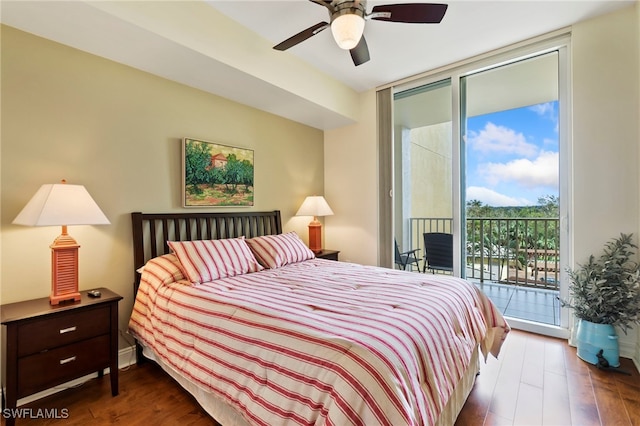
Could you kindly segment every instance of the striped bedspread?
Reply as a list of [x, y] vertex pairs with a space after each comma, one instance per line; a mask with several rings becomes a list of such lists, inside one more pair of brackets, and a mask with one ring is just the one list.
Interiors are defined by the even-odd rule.
[[278, 268], [227, 278], [195, 286], [158, 283], [144, 271], [129, 326], [132, 334], [167, 364], [191, 381], [234, 407], [250, 424], [272, 426], [285, 424], [300, 425], [430, 425], [435, 422], [469, 363], [475, 347], [479, 345], [485, 356], [490, 353], [496, 356], [510, 327], [487, 297], [466, 281], [448, 276], [414, 273], [319, 259], [314, 259]]

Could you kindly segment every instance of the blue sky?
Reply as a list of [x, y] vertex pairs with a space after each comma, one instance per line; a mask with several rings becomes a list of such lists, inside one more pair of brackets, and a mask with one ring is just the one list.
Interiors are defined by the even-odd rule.
[[467, 122], [466, 155], [467, 200], [478, 200], [490, 206], [516, 206], [537, 205], [539, 197], [547, 195], [558, 195], [559, 166], [558, 119], [558, 102], [547, 103], [468, 118]]

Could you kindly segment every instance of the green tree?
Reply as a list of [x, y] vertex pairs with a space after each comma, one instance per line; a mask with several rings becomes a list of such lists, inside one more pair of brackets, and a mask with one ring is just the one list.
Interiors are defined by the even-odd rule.
[[212, 168], [209, 172], [209, 178], [208, 182], [212, 185], [219, 184], [225, 184], [227, 181], [225, 168], [217, 167], [219, 168]]
[[247, 160], [243, 160], [240, 165], [240, 183], [245, 185], [245, 189], [248, 193], [249, 188], [253, 186], [254, 172], [254, 168], [252, 163]]
[[205, 183], [209, 183], [210, 178], [210, 174], [208, 169], [210, 165], [211, 159], [210, 147], [206, 144], [199, 143], [194, 141], [187, 141], [185, 145], [185, 184], [189, 186], [193, 194], [199, 194], [202, 192], [198, 185]]
[[538, 198], [538, 203], [541, 207], [542, 212], [544, 216], [549, 217], [559, 217], [559, 198], [554, 195], [546, 195]]
[[526, 256], [522, 254], [524, 249], [534, 249], [557, 250], [559, 246], [559, 229], [557, 221], [551, 221], [547, 219], [557, 219], [559, 215], [559, 197], [552, 195], [539, 197], [537, 206], [492, 207], [484, 204], [478, 200], [468, 200], [466, 208], [467, 219], [473, 219], [467, 223], [467, 250], [477, 256], [481, 254], [486, 257], [506, 259], [509, 253], [517, 254], [519, 266], [523, 267], [527, 262]]
[[241, 174], [241, 164], [238, 160], [235, 154], [229, 154], [227, 158], [227, 162], [225, 168], [225, 184], [227, 193], [237, 193], [237, 186], [240, 182]]
[[476, 218], [482, 217], [486, 217], [490, 216], [493, 208], [484, 204], [480, 201], [475, 199], [467, 201], [467, 207], [466, 211], [467, 217]]

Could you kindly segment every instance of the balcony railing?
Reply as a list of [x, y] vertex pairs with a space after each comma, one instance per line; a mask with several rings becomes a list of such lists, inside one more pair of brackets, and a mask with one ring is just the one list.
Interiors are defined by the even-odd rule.
[[[560, 275], [559, 262], [559, 220], [555, 218], [550, 219], [536, 218], [468, 218], [466, 222], [466, 244], [465, 249], [466, 277], [473, 280], [498, 282], [516, 285], [550, 289], [558, 289]], [[411, 248], [419, 248], [424, 253], [423, 232], [452, 232], [452, 218], [410, 218], [409, 225]]]

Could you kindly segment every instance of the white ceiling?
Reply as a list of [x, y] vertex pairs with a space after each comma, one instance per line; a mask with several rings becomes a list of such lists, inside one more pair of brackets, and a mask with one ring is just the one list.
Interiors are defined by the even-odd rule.
[[[353, 65], [349, 53], [338, 48], [333, 39], [330, 31], [325, 31], [294, 47], [289, 51], [358, 91], [362, 91], [480, 54], [501, 47], [571, 25], [577, 22], [633, 4], [633, 1], [602, 0], [598, 1], [556, 0], [513, 1], [457, 0], [434, 0], [450, 5], [441, 24], [406, 24], [367, 20], [364, 33], [370, 50], [371, 60], [357, 67]], [[224, 1], [208, 0], [210, 4], [226, 15], [275, 44], [312, 25], [328, 19], [326, 8], [305, 0], [274, 1], [270, 0]], [[380, 4], [421, 2], [390, 0], [386, 1], [368, 0], [367, 11]]]
[[[592, 17], [632, 5], [635, 0], [577, 0], [519, 1], [451, 0], [446, 15], [440, 24], [403, 24], [368, 20], [364, 29], [372, 60], [357, 67], [353, 65], [349, 53], [338, 48], [328, 29], [285, 52], [272, 51], [271, 46], [316, 23], [329, 20], [326, 8], [305, 0], [178, 1], [110, 2], [2, 0], [0, 18], [4, 24], [222, 96], [321, 129], [334, 128], [354, 121], [354, 117], [331, 105], [338, 97], [343, 104], [348, 104], [349, 92], [362, 92], [413, 75], [561, 28]], [[325, 90], [325, 95], [312, 94], [309, 87], [327, 75], [339, 82]], [[376, 4], [409, 3], [401, 0], [370, 1], [367, 7], [368, 12]], [[172, 25], [165, 16], [159, 17], [158, 11], [173, 7], [170, 17], [176, 24]]]

